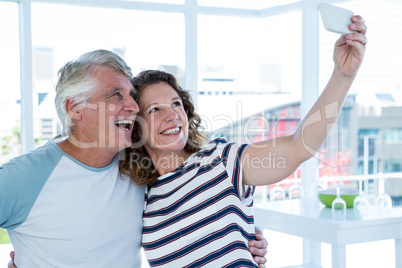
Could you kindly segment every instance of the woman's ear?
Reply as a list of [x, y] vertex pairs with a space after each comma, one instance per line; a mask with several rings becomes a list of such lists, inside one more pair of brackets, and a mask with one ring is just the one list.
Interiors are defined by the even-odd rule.
[[73, 120], [81, 120], [82, 118], [82, 113], [81, 104], [78, 104], [73, 101], [74, 100], [68, 99], [67, 99], [65, 103], [65, 108], [69, 117]]

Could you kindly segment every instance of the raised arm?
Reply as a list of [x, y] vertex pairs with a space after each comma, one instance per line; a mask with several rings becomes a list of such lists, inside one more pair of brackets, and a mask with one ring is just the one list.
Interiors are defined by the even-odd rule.
[[335, 44], [333, 59], [334, 59], [334, 69], [331, 77], [323, 92], [302, 121], [294, 134], [289, 136], [280, 137], [247, 146], [242, 156], [243, 172], [243, 183], [247, 185], [266, 185], [275, 183], [289, 176], [305, 161], [314, 156], [328, 136], [337, 120], [342, 108], [345, 98], [356, 76], [365, 54], [365, 46], [367, 39], [365, 35], [367, 29], [363, 19], [359, 16], [355, 16], [351, 18], [352, 23], [348, 27], [358, 33], [348, 34], [340, 37]]

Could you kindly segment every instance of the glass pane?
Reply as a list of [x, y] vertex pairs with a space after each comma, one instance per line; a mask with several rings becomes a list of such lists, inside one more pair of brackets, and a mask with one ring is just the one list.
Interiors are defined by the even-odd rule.
[[[223, 137], [230, 141], [241, 143], [249, 143], [256, 142], [277, 136], [287, 135], [294, 132], [300, 120], [301, 70], [301, 12], [295, 12], [261, 19], [203, 16], [199, 16], [199, 86], [198, 107], [205, 124], [205, 129], [210, 139]], [[266, 198], [267, 194], [265, 187], [257, 187], [255, 201]], [[277, 165], [275, 158], [267, 159], [268, 164]], [[282, 185], [286, 191], [292, 185], [286, 182]], [[292, 35], [286, 34], [292, 31]]]
[[[263, 19], [199, 16], [199, 93], [198, 102], [199, 110], [206, 122], [206, 130], [210, 132], [212, 138], [227, 135], [223, 133], [230, 130], [217, 129], [228, 125], [232, 127], [232, 131], [236, 131], [234, 124], [241, 123], [248, 133], [229, 133], [231, 140], [241, 142], [251, 142], [260, 140], [268, 137], [268, 121], [272, 119], [268, 110], [265, 115], [264, 110], [276, 107], [300, 98], [301, 87], [301, 27], [294, 27], [294, 25], [300, 25], [301, 17], [299, 12]], [[284, 108], [290, 116], [299, 113], [291, 108]], [[294, 32], [291, 36], [285, 33], [290, 31]], [[289, 20], [295, 23], [282, 23]], [[278, 29], [279, 24], [283, 25]], [[239, 141], [234, 137], [239, 137]]]
[[[198, 106], [200, 113], [205, 117], [204, 120], [209, 125], [207, 131], [218, 128], [234, 121], [240, 120], [244, 117], [260, 110], [261, 109], [249, 109], [252, 103], [250, 97], [255, 99], [257, 93], [263, 89], [259, 86], [260, 76], [260, 56], [262, 53], [262, 37], [259, 32], [262, 26], [262, 21], [257, 19], [239, 18], [211, 16], [199, 16], [198, 46], [199, 48], [199, 88]], [[236, 103], [245, 98], [249, 98], [248, 100], [238, 104]], [[237, 106], [243, 105], [242, 109]], [[215, 102], [215, 106], [210, 104]], [[218, 105], [224, 103], [226, 105]], [[242, 113], [238, 116], [238, 112]]]
[[[108, 49], [120, 54], [132, 68], [134, 75], [144, 69], [160, 69], [168, 71], [176, 75], [180, 79], [184, 78], [184, 18], [183, 14], [115, 9], [81, 7], [66, 5], [60, 5], [32, 3], [33, 68], [34, 80], [34, 117], [35, 139], [45, 141], [61, 132], [54, 106], [54, 84], [57, 78], [57, 71], [62, 65], [86, 52], [98, 49]], [[71, 19], [71, 14], [74, 14], [74, 20]]]
[[212, 0], [198, 0], [198, 4], [201, 6], [222, 7], [231, 8], [254, 9], [256, 10], [283, 5], [291, 3], [297, 2], [300, 0], [284, 0], [278, 1], [272, 0], [266, 1], [268, 0], [253, 0], [249, 1], [239, 0], [218, 0], [220, 1]]
[[[389, 172], [399, 170], [398, 165], [402, 160], [400, 153], [402, 149], [402, 143], [399, 131], [402, 127], [402, 77], [399, 72], [402, 68], [402, 55], [400, 51], [402, 44], [402, 2], [389, 0], [379, 2], [371, 0], [366, 1], [351, 1], [337, 4], [338, 6], [352, 10], [356, 14], [362, 15], [368, 27], [367, 37], [368, 41], [365, 60], [353, 85], [342, 113], [348, 115], [348, 120], [344, 122], [338, 122], [337, 141], [338, 150], [330, 156], [337, 158], [337, 164], [331, 167], [331, 172], [324, 175], [332, 176], [354, 174], [362, 174], [364, 170], [362, 166], [362, 157], [364, 153], [363, 136], [370, 136], [369, 159], [375, 159], [379, 166], [373, 170], [375, 172]], [[333, 65], [332, 56], [333, 45], [339, 35], [325, 31], [320, 19], [320, 66], [319, 70], [320, 88], [323, 88], [332, 72]], [[387, 20], [384, 20], [384, 14], [387, 14]], [[345, 170], [344, 174], [338, 171]]]
[[19, 45], [18, 5], [17, 3], [0, 2], [0, 33], [4, 40], [0, 44], [0, 81], [1, 79], [0, 93], [0, 165], [6, 162], [12, 158], [20, 154], [20, 134], [21, 112], [20, 101], [21, 97], [20, 90], [20, 68]]
[[385, 128], [384, 131], [384, 143], [396, 144], [400, 143], [398, 144], [402, 143], [402, 128]]

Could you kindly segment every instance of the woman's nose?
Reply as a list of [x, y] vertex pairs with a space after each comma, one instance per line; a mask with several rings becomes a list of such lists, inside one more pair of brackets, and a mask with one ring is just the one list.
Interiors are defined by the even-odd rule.
[[173, 108], [169, 107], [167, 107], [166, 110], [166, 118], [165, 116], [166, 121], [169, 121], [174, 120], [178, 118], [178, 114], [177, 113]]

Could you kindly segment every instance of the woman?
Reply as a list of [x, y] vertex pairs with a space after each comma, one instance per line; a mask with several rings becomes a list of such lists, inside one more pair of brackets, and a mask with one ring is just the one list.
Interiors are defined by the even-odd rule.
[[[361, 16], [354, 16], [348, 28], [358, 32], [340, 37], [335, 45], [334, 54], [335, 67], [329, 82], [321, 95], [293, 135], [273, 139], [250, 145], [229, 143], [219, 139], [210, 142], [206, 147], [202, 146], [203, 138], [199, 131], [200, 117], [196, 114], [189, 94], [181, 89], [172, 75], [158, 71], [144, 71], [135, 78], [133, 84], [138, 93], [137, 100], [140, 108], [139, 119], [133, 133], [133, 146], [126, 151], [130, 156], [121, 165], [120, 170], [130, 170], [130, 175], [136, 183], [149, 186], [144, 213], [143, 246], [150, 265], [154, 267], [197, 267], [201, 266], [220, 267], [256, 267], [246, 245], [254, 236], [252, 205], [253, 186], [273, 184], [289, 176], [305, 161], [315, 154], [329, 134], [327, 126], [334, 126], [348, 91], [352, 84], [364, 57], [366, 38], [366, 27]], [[276, 166], [263, 165], [267, 157], [277, 157], [281, 164]], [[322, 112], [323, 120], [310, 121]]]

